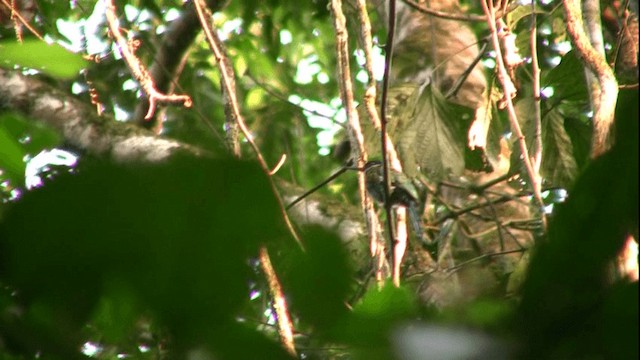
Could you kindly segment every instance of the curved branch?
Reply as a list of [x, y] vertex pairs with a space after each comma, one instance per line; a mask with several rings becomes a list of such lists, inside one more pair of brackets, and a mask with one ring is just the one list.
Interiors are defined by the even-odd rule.
[[584, 29], [580, 1], [574, 0], [563, 0], [568, 32], [576, 49], [581, 56], [582, 60], [589, 70], [593, 72], [597, 77], [599, 83], [600, 91], [599, 98], [592, 102], [595, 104], [593, 111], [594, 132], [592, 142], [591, 156], [595, 158], [603, 153], [610, 147], [609, 138], [611, 127], [613, 123], [615, 110], [618, 94], [618, 84], [612, 69], [607, 63], [606, 58], [593, 47]]

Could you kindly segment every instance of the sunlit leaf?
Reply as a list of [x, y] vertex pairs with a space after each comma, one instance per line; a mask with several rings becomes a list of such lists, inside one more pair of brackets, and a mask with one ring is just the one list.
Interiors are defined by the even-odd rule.
[[21, 66], [38, 70], [48, 74], [54, 77], [65, 79], [74, 77], [78, 74], [80, 70], [87, 66], [88, 62], [83, 59], [81, 55], [73, 53], [56, 44], [48, 44], [42, 41], [29, 39], [22, 42], [4, 42], [0, 43], [0, 64], [7, 67]]

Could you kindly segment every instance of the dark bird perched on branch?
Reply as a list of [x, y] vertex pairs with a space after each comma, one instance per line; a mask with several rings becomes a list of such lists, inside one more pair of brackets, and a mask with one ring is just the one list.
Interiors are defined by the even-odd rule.
[[[390, 206], [403, 206], [407, 208], [409, 213], [409, 218], [415, 234], [424, 248], [428, 250], [434, 257], [437, 255], [437, 244], [429, 242], [425, 237], [422, 229], [419, 212], [419, 196], [418, 191], [414, 184], [407, 176], [400, 172], [391, 171]], [[371, 197], [379, 203], [385, 204], [384, 180], [382, 162], [378, 160], [374, 160], [366, 163], [363, 169], [357, 169], [365, 172], [366, 188]]]

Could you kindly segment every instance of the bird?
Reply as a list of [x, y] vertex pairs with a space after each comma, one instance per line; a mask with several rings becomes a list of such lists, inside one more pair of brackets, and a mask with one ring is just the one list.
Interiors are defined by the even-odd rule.
[[[401, 172], [392, 170], [390, 173], [391, 179], [390, 198], [390, 206], [403, 206], [407, 208], [409, 213], [409, 218], [415, 234], [424, 248], [428, 250], [433, 256], [437, 256], [437, 245], [430, 242], [425, 238], [420, 221], [419, 208], [419, 194], [417, 189], [411, 180]], [[372, 160], [367, 162], [362, 170], [365, 172], [365, 179], [366, 189], [370, 196], [377, 202], [381, 204], [385, 204], [385, 198], [384, 179], [382, 162], [378, 160]]]

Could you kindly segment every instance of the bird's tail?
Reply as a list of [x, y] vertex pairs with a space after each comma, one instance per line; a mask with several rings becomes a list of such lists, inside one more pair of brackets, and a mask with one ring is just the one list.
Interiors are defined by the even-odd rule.
[[409, 213], [409, 220], [413, 228], [415, 236], [417, 237], [420, 242], [421, 246], [428, 251], [434, 260], [437, 260], [438, 256], [438, 243], [429, 241], [425, 236], [422, 230], [421, 222], [417, 204], [414, 200], [407, 205]]

